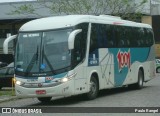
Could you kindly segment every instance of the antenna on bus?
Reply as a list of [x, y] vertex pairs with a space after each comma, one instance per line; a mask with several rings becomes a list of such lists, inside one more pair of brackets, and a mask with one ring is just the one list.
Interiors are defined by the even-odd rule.
[[112, 18], [121, 19], [121, 17], [108, 15], [100, 15], [98, 16], [105, 17]]

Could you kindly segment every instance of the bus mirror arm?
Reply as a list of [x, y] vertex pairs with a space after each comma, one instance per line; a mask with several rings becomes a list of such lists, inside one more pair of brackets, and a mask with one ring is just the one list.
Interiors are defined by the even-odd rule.
[[68, 40], [68, 47], [70, 50], [74, 49], [74, 42], [75, 38], [78, 33], [82, 32], [82, 29], [76, 29], [78, 30], [74, 30], [74, 31], [70, 33]]
[[8, 54], [8, 46], [9, 42], [18, 37], [16, 36], [18, 35], [14, 35], [12, 36], [11, 36], [6, 39], [5, 40], [3, 44], [3, 52], [4, 54]]

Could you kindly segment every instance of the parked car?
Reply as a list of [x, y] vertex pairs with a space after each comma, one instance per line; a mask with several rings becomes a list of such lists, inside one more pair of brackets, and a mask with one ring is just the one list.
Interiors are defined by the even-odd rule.
[[14, 63], [9, 64], [8, 66], [1, 68], [0, 69], [0, 89], [2, 89], [4, 87], [12, 87], [12, 80], [14, 77]]
[[156, 73], [160, 73], [160, 59], [156, 59]]
[[7, 66], [8, 64], [4, 62], [0, 62], [0, 68]]

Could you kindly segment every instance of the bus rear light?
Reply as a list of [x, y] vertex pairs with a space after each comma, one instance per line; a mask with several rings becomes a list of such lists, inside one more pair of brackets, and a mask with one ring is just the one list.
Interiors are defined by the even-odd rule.
[[40, 95], [41, 94], [46, 94], [46, 90], [36, 90], [36, 94]]

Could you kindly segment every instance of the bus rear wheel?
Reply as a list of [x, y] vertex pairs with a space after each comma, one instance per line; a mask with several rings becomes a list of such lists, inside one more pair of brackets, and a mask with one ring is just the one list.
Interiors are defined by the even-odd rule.
[[144, 76], [142, 70], [139, 70], [138, 75], [138, 81], [135, 85], [136, 90], [137, 89], [141, 89], [143, 86]]
[[39, 97], [37, 98], [40, 102], [45, 103], [50, 102], [52, 97]]
[[130, 85], [129, 84], [129, 88], [134, 89], [139, 89], [143, 88], [144, 76], [143, 71], [141, 70], [139, 70], [138, 75], [138, 82], [134, 84]]
[[90, 100], [95, 99], [97, 97], [99, 89], [98, 84], [98, 83], [97, 79], [93, 76], [92, 75], [90, 82], [90, 90], [87, 94], [87, 99]]

